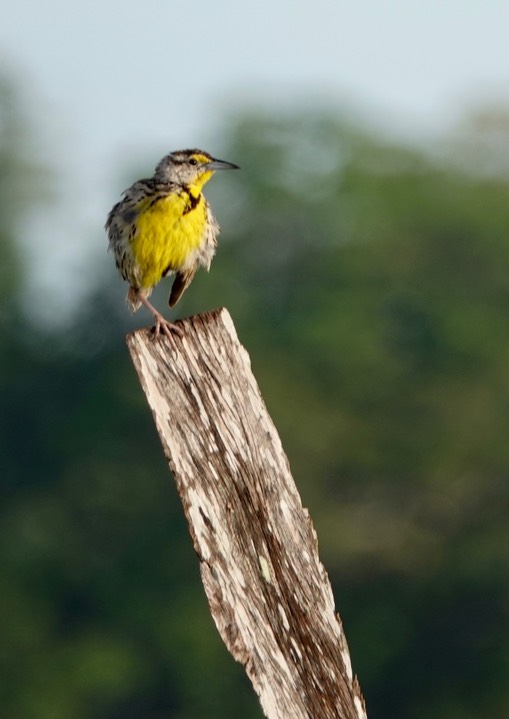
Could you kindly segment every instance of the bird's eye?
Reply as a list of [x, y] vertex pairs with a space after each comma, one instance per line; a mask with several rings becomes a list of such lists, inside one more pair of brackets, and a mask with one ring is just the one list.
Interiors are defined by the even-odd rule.
[[190, 158], [189, 160], [189, 164], [194, 166], [198, 164], [198, 162], [196, 158]]

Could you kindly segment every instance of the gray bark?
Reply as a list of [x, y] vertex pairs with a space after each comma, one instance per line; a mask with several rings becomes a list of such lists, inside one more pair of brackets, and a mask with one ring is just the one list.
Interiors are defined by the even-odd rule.
[[147, 330], [140, 330], [127, 337], [130, 352], [155, 420], [167, 460], [174, 475], [200, 565], [202, 579], [213, 618], [223, 641], [235, 659], [243, 664], [268, 719], [365, 719], [366, 711], [358, 683], [352, 672], [346, 639], [335, 606], [330, 583], [318, 556], [317, 538], [307, 511], [303, 508], [283, 448], [251, 370], [249, 356], [239, 342], [230, 316], [225, 309], [182, 320], [183, 335], [153, 339]]

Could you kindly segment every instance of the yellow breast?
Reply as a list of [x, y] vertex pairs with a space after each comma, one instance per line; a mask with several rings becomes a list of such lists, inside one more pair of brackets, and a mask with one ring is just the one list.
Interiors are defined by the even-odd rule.
[[139, 286], [145, 288], [155, 286], [166, 272], [189, 268], [197, 250], [204, 241], [207, 216], [204, 198], [200, 196], [193, 208], [187, 194], [171, 194], [162, 198], [140, 210], [136, 222], [136, 229], [131, 245]]

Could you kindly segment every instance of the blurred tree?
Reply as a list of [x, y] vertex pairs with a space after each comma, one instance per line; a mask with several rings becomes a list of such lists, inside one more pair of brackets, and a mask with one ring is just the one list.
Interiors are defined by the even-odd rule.
[[[330, 572], [371, 717], [433, 716], [439, 719], [468, 719], [482, 712], [501, 719], [509, 698], [505, 675], [509, 658], [507, 630], [508, 548], [506, 543], [509, 385], [506, 378], [509, 247], [506, 238], [508, 172], [479, 173], [448, 147], [439, 161], [321, 112], [292, 117], [245, 116], [224, 131], [224, 157], [239, 163], [244, 171], [209, 188], [225, 231], [210, 275], [201, 272], [182, 302], [183, 314], [227, 304], [235, 319], [318, 530], [323, 559]], [[2, 530], [0, 534], [1, 716], [21, 718], [142, 719], [261, 716], [241, 669], [233, 664], [216, 635], [199, 584], [197, 567], [153, 426], [121, 339], [128, 320], [112, 270], [77, 318], [76, 331], [61, 338], [25, 338], [21, 319], [14, 330], [4, 323], [0, 347], [2, 386]], [[30, 201], [17, 133], [6, 135], [2, 124], [0, 153], [11, 153], [0, 187], [0, 238], [10, 267], [2, 290], [9, 304], [21, 279], [15, 249], [17, 217]], [[0, 117], [17, 112], [15, 96], [0, 95]], [[155, 300], [165, 306], [167, 286]]]
[[2, 254], [2, 261], [0, 265], [0, 320], [5, 321], [6, 316], [13, 308], [9, 303], [15, 294], [22, 276], [21, 269], [22, 258], [19, 249], [19, 236], [27, 207], [31, 207], [47, 197], [47, 184], [40, 183], [43, 167], [39, 164], [32, 142], [31, 128], [25, 117], [13, 85], [9, 79], [0, 73], [0, 198], [1, 204], [0, 227], [0, 247]]
[[[220, 266], [228, 269], [228, 281], [215, 271], [207, 285], [233, 287], [227, 298], [253, 355], [255, 369], [317, 525], [324, 559], [332, 571], [356, 664], [372, 711], [377, 715], [467, 717], [486, 711], [501, 717], [508, 698], [501, 677], [507, 662], [508, 551], [504, 536], [508, 513], [509, 430], [507, 364], [508, 347], [509, 251], [506, 228], [509, 166], [500, 153], [493, 172], [477, 162], [487, 144], [486, 131], [468, 134], [472, 163], [453, 152], [457, 139], [440, 162], [414, 149], [395, 146], [326, 114], [243, 119], [228, 134], [232, 143], [223, 153], [250, 170], [238, 176], [241, 196], [232, 212], [235, 241], [222, 243]], [[498, 143], [509, 125], [497, 114]], [[185, 301], [199, 304], [205, 301], [195, 294]]]

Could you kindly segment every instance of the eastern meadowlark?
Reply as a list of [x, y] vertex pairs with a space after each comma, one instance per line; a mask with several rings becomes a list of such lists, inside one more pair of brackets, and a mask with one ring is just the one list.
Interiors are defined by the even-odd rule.
[[237, 165], [215, 159], [202, 150], [189, 149], [170, 153], [159, 162], [152, 178], [139, 180], [123, 193], [123, 198], [110, 210], [105, 227], [109, 238], [109, 247], [114, 253], [116, 265], [122, 276], [130, 285], [126, 300], [134, 313], [142, 304], [154, 315], [156, 336], [161, 332], [168, 334], [177, 327], [162, 316], [148, 300], [154, 287], [163, 277], [176, 273], [169, 298], [169, 306], [173, 307], [191, 282], [200, 264], [208, 270], [216, 248], [219, 226], [213, 215], [209, 204], [202, 193], [203, 187], [217, 169], [238, 169]]

